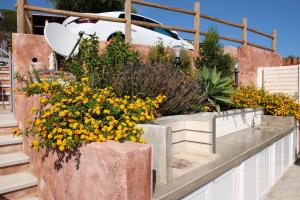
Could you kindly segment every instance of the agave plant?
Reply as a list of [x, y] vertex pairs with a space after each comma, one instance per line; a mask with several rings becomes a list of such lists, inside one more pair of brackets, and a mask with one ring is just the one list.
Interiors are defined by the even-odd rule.
[[231, 100], [230, 101], [230, 96], [235, 93], [235, 89], [232, 85], [232, 80], [230, 76], [224, 76], [223, 78], [221, 72], [217, 71], [216, 67], [212, 68], [203, 67], [198, 76], [199, 83], [202, 89], [202, 91], [206, 97], [205, 101], [206, 105], [207, 106], [212, 110], [219, 112], [221, 111], [221, 109], [220, 105], [231, 105], [233, 104]]

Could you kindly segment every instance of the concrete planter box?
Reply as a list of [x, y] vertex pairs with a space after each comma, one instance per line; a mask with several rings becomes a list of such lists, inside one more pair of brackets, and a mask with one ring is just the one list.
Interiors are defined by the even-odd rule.
[[[110, 199], [138, 200], [143, 199], [148, 200], [152, 199], [152, 153], [151, 146], [147, 144], [141, 144], [130, 142], [119, 143], [111, 141], [100, 143], [92, 143], [84, 145], [80, 148], [80, 163], [76, 167], [76, 155], [67, 161], [62, 162], [61, 169], [55, 169], [54, 165], [57, 158], [56, 154], [49, 154], [47, 158], [43, 161], [43, 156], [45, 152], [43, 150], [39, 151], [33, 150], [30, 146], [33, 137], [24, 137], [23, 142], [23, 150], [30, 158], [30, 171], [38, 177], [38, 187], [36, 193], [40, 199], [90, 199], [92, 200], [101, 199], [105, 200]], [[14, 94], [14, 113], [21, 129], [25, 129], [26, 120], [31, 118], [30, 113], [31, 107], [39, 105], [39, 96], [28, 97], [22, 93]]]
[[263, 110], [247, 109], [237, 109], [219, 113], [213, 112], [204, 112], [195, 114], [185, 115], [170, 116], [158, 118], [156, 121], [157, 124], [169, 127], [172, 129], [172, 136], [173, 152], [177, 152], [183, 148], [202, 151], [210, 153], [214, 153], [214, 147], [215, 139], [240, 130], [253, 127], [261, 124], [261, 117], [263, 114]]
[[247, 109], [239, 109], [218, 113], [206, 112], [194, 114], [169, 116], [158, 118], [153, 125], [142, 125], [145, 129], [144, 137], [146, 138], [149, 144], [153, 145], [153, 167], [156, 171], [157, 178], [157, 182], [164, 183], [171, 182], [174, 177], [178, 176], [181, 172], [174, 170], [174, 163], [178, 163], [178, 158], [182, 158], [192, 154], [204, 158], [204, 163], [216, 157], [215, 153], [216, 149], [216, 139], [234, 132], [260, 125], [263, 113], [263, 110]]

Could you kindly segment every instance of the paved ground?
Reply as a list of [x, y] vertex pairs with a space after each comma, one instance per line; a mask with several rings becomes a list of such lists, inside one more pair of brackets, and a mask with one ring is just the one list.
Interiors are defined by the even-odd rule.
[[298, 162], [294, 165], [290, 167], [280, 179], [272, 188], [269, 193], [268, 193], [264, 199], [265, 200], [299, 200], [300, 198], [300, 160], [298, 160]]

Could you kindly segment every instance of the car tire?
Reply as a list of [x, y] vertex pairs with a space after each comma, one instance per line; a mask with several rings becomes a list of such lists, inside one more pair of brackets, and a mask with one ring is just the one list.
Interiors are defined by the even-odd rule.
[[[115, 39], [113, 38], [117, 36], [117, 33], [114, 33], [112, 34], [108, 37], [107, 41], [109, 41], [113, 39]], [[125, 41], [125, 36], [126, 35], [122, 34], [121, 33], [122, 41]]]

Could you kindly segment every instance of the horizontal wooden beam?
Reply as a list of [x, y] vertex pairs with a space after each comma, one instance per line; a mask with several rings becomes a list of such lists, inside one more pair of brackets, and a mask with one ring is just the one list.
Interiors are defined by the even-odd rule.
[[262, 32], [256, 30], [248, 27], [248, 29], [247, 27], [248, 31], [261, 35], [269, 38], [273, 39], [273, 36]]
[[169, 30], [173, 30], [181, 32], [193, 33], [197, 32], [196, 31], [192, 29], [188, 29], [180, 27], [164, 25], [160, 24], [151, 23], [145, 22], [134, 20], [131, 21], [131, 23], [136, 25], [149, 27], [152, 28], [160, 28]]
[[248, 42], [247, 41], [247, 45], [255, 47], [266, 50], [271, 51], [273, 51], [273, 49], [269, 48], [256, 44]]
[[109, 21], [116, 22], [120, 22], [125, 23], [126, 21], [126, 19], [116, 18], [104, 16], [102, 16], [91, 14], [82, 13], [70, 11], [60, 10], [56, 9], [52, 9], [40, 7], [29, 5], [24, 5], [24, 9], [39, 12], [41, 12], [55, 14], [67, 16], [71, 16], [84, 18], [88, 18], [98, 20]]
[[148, 2], [146, 2], [138, 0], [131, 0], [132, 3], [141, 5], [151, 7], [167, 10], [171, 11], [178, 12], [191, 15], [195, 15], [195, 12], [194, 11], [178, 8], [168, 6], [164, 5], [157, 4]]
[[220, 23], [221, 23], [232, 26], [239, 28], [243, 28], [244, 26], [240, 24], [235, 23], [225, 20], [220, 19], [215, 17], [209, 16], [205, 14], [202, 14], [201, 12], [200, 17], [210, 20]]
[[[243, 42], [243, 41], [238, 39], [232, 38], [227, 37], [219, 35], [219, 39], [229, 41], [238, 43], [242, 44]], [[200, 35], [204, 35], [204, 37], [207, 33], [208, 32], [204, 32], [202, 31], [201, 30]]]

